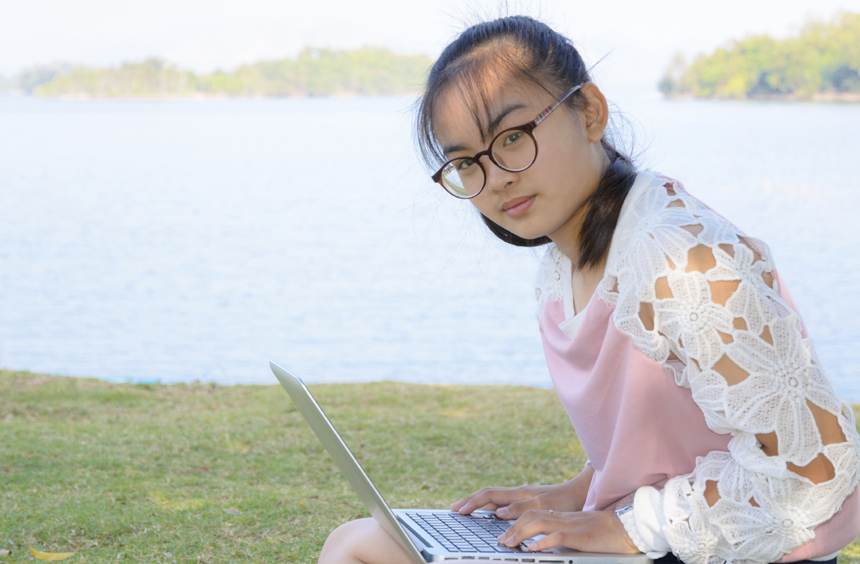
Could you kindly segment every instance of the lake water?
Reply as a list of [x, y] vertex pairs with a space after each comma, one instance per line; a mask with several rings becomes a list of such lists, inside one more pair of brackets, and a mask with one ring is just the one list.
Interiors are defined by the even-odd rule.
[[[0, 96], [0, 367], [125, 381], [274, 383], [266, 362], [273, 358], [311, 382], [347, 382], [391, 379], [414, 382], [550, 384], [536, 323], [532, 279], [542, 251], [517, 250], [492, 240], [467, 205], [448, 196], [430, 182], [415, 156], [410, 129], [410, 98], [186, 101], [64, 101]], [[682, 180], [689, 190], [752, 235], [767, 241], [798, 304], [838, 394], [860, 402], [860, 295], [855, 282], [860, 274], [860, 105], [664, 101], [652, 96], [623, 95], [614, 100], [634, 125], [641, 164]]]

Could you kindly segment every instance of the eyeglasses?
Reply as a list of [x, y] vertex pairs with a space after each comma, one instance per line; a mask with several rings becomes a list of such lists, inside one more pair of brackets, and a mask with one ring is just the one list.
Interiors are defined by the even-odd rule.
[[438, 183], [448, 192], [457, 198], [470, 199], [478, 195], [486, 185], [486, 170], [480, 160], [482, 156], [487, 155], [490, 161], [501, 169], [511, 172], [520, 172], [526, 170], [535, 162], [538, 152], [537, 142], [533, 134], [534, 129], [570, 96], [582, 87], [581, 83], [569, 90], [548, 107], [538, 114], [536, 118], [525, 124], [504, 130], [493, 139], [488, 149], [469, 157], [459, 157], [449, 160], [431, 177], [433, 181]]

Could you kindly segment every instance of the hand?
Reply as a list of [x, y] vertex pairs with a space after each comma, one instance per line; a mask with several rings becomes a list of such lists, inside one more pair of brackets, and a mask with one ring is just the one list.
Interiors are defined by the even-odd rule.
[[632, 554], [640, 552], [630, 538], [619, 518], [613, 510], [601, 511], [551, 513], [547, 511], [528, 510], [499, 537], [499, 543], [510, 547], [517, 546], [531, 537], [542, 534], [547, 536], [528, 545], [528, 550], [537, 551], [562, 546], [581, 551], [622, 554]]
[[540, 496], [555, 486], [521, 486], [519, 487], [487, 487], [471, 494], [451, 505], [451, 510], [467, 515], [478, 509], [484, 509], [490, 511], [496, 511], [500, 517], [509, 518], [501, 513], [508, 514], [513, 507], [521, 510], [517, 512], [517, 516], [529, 508], [542, 509]]
[[498, 516], [504, 519], [516, 519], [529, 510], [580, 511], [584, 504], [593, 473], [593, 467], [589, 464], [579, 475], [565, 483], [556, 485], [523, 486], [510, 488], [502, 487], [484, 488], [452, 504], [450, 509], [465, 514], [469, 514], [478, 509], [484, 509], [496, 512]]

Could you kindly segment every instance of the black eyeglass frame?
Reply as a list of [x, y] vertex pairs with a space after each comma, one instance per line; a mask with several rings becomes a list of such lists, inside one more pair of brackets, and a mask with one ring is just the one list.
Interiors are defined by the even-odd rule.
[[[486, 155], [492, 163], [503, 170], [510, 172], [521, 172], [531, 167], [536, 160], [539, 150], [538, 144], [533, 134], [534, 129], [541, 123], [570, 96], [581, 88], [585, 84], [580, 84], [570, 89], [552, 104], [539, 113], [537, 117], [522, 125], [505, 129], [494, 137], [489, 144], [489, 148], [470, 157], [466, 156], [451, 159], [443, 164], [438, 171], [431, 176], [434, 182], [440, 184], [446, 192], [459, 199], [471, 199], [479, 195], [486, 186], [487, 178], [487, 172], [480, 160], [482, 156]], [[509, 168], [500, 164], [494, 157], [492, 153], [493, 146], [499, 138], [512, 131], [521, 131], [527, 134], [534, 144], [535, 152], [533, 159], [527, 166], [516, 169]], [[481, 188], [474, 194], [469, 196], [460, 196], [450, 191], [444, 184], [442, 180], [442, 175], [445, 168], [455, 161], [459, 161], [465, 159], [472, 160], [479, 166], [483, 174], [484, 181]]]

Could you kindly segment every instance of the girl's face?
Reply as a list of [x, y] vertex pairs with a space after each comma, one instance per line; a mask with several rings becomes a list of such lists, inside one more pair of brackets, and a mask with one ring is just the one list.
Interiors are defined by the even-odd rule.
[[[582, 220], [582, 205], [597, 186], [609, 162], [600, 142], [604, 132], [608, 113], [605, 100], [597, 87], [589, 82], [580, 90], [589, 99], [589, 107], [575, 113], [564, 106], [558, 108], [533, 131], [538, 147], [537, 158], [532, 166], [522, 172], [508, 172], [495, 165], [485, 156], [480, 159], [486, 171], [486, 183], [482, 192], [470, 200], [481, 213], [497, 224], [518, 236], [528, 239], [548, 236], [567, 254], [576, 252], [576, 241]], [[441, 94], [435, 107], [433, 117], [435, 135], [447, 159], [462, 156], [471, 156], [486, 149], [489, 142], [499, 131], [528, 122], [555, 101], [554, 97], [535, 85], [498, 80], [486, 85], [490, 107], [480, 110], [482, 122], [477, 123], [469, 103], [458, 88], [450, 87]]]

